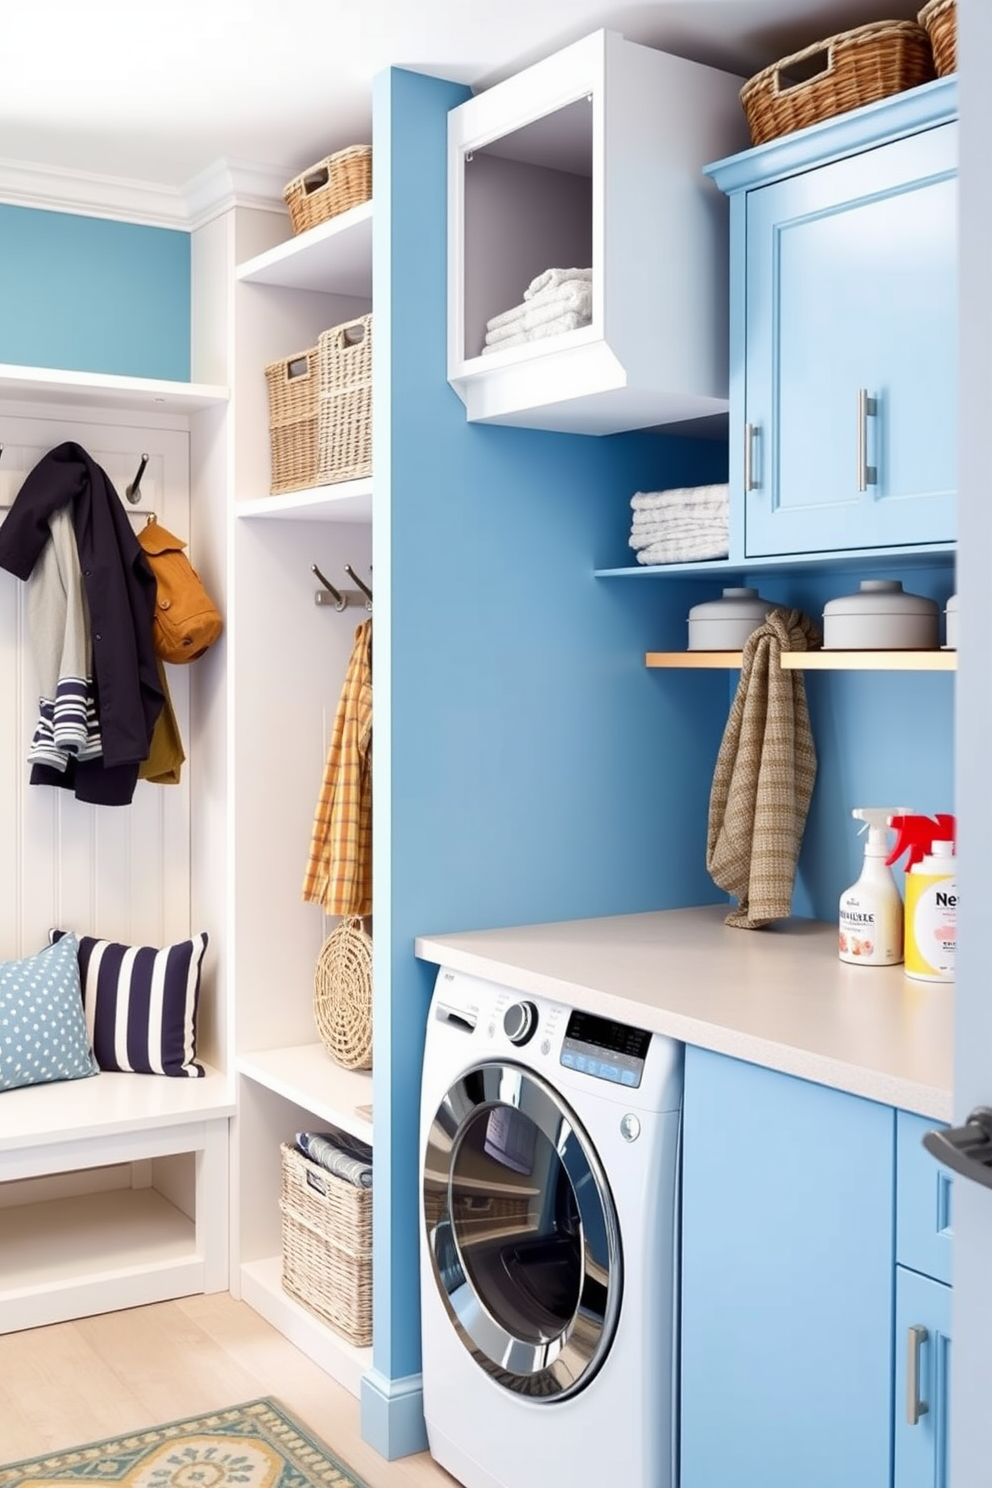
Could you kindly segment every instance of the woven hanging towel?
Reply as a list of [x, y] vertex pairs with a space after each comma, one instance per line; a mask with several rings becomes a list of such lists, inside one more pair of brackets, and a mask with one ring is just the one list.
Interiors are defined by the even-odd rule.
[[796, 867], [816, 772], [816, 761], [802, 671], [781, 669], [781, 652], [818, 649], [821, 637], [812, 622], [801, 611], [775, 609], [750, 636], [743, 650], [741, 675], [717, 759], [710, 801], [706, 868], [717, 885], [739, 899], [739, 906], [727, 918], [726, 924], [752, 930], [789, 915]]

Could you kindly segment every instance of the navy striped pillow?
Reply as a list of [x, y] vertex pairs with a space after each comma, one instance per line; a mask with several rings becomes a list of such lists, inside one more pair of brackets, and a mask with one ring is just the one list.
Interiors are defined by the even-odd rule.
[[[203, 1077], [204, 1069], [196, 1060], [196, 1029], [201, 966], [208, 940], [205, 932], [189, 940], [161, 948], [136, 947], [80, 935], [78, 957], [87, 1028], [97, 1063], [102, 1071], [120, 1071], [194, 1078]], [[53, 931], [53, 940], [65, 932]]]

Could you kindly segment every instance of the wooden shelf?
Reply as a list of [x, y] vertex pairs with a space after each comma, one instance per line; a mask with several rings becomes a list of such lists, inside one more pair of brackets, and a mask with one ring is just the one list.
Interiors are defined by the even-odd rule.
[[[945, 650], [904, 651], [837, 650], [783, 654], [780, 659], [783, 670], [952, 671], [957, 670], [957, 652]], [[687, 669], [740, 669], [743, 655], [738, 651], [681, 651], [677, 652], [647, 652], [644, 663], [650, 668]]]
[[369, 200], [245, 262], [236, 269], [237, 282], [269, 285], [286, 288], [316, 290], [370, 300], [372, 295], [372, 204]]
[[238, 1074], [270, 1090], [328, 1123], [353, 1134], [371, 1145], [373, 1141], [372, 1121], [361, 1110], [372, 1106], [372, 1071], [347, 1070], [337, 1064], [321, 1043], [252, 1052], [237, 1059]]
[[372, 518], [372, 476], [355, 480], [305, 489], [295, 492], [240, 501], [236, 505], [236, 514], [239, 518], [347, 522], [369, 522]]
[[106, 374], [42, 368], [0, 363], [0, 398], [16, 398], [49, 404], [96, 407], [153, 414], [181, 412], [185, 414], [226, 403], [230, 396], [228, 387]]

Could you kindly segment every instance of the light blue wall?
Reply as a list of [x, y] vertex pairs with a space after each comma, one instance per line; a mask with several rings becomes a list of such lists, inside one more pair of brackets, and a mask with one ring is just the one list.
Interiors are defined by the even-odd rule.
[[606, 584], [592, 574], [635, 490], [720, 478], [727, 458], [720, 445], [634, 434], [603, 439], [472, 425], [446, 379], [446, 114], [466, 90], [398, 69], [377, 79], [374, 95], [375, 195], [374, 306], [382, 334], [376, 336], [374, 569], [381, 600], [375, 617], [375, 1139], [389, 1154], [377, 1171], [375, 1223], [375, 1371], [395, 1379], [419, 1370], [417, 1127], [421, 1057], [432, 970], [413, 958], [416, 934], [640, 910], [718, 898], [701, 861], [688, 859], [682, 847], [706, 805], [710, 769], [696, 742], [715, 733], [726, 704], [726, 678], [687, 677], [667, 688], [642, 664], [645, 649], [671, 644], [701, 589], [694, 579], [672, 587]]
[[190, 377], [190, 237], [189, 232], [0, 204], [0, 361], [14, 364], [180, 380]]

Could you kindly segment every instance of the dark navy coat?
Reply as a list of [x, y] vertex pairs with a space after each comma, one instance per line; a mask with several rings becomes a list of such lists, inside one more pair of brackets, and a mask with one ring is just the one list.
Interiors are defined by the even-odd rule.
[[95, 804], [118, 805], [131, 803], [140, 764], [148, 756], [153, 728], [163, 703], [152, 636], [156, 583], [144, 553], [109, 477], [78, 443], [66, 442], [48, 452], [28, 475], [0, 529], [0, 566], [26, 581], [50, 536], [48, 517], [61, 506], [70, 505], [91, 624], [96, 698], [104, 749], [103, 757], [83, 762], [71, 760], [65, 774], [42, 764], [32, 766], [31, 783], [70, 787], [79, 799]]

